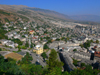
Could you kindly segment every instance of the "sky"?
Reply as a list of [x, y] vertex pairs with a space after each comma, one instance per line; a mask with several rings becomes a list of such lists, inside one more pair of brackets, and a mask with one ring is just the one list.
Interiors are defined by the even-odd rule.
[[45, 9], [47, 9], [59, 12], [70, 16], [73, 15], [96, 15], [100, 16], [100, 0], [0, 0], [0, 4], [7, 5], [25, 5], [29, 7], [35, 7]]

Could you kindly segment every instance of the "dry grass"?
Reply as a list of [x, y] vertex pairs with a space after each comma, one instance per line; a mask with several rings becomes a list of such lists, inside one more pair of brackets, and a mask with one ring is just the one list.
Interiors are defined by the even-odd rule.
[[10, 57], [11, 58], [17, 60], [17, 61], [22, 59], [23, 56], [16, 53], [12, 53], [14, 52], [10, 53], [4, 56], [6, 58]]

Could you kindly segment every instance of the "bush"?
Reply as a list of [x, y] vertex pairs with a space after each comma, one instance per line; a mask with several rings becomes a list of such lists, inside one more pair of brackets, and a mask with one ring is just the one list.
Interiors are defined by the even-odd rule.
[[77, 51], [77, 49], [72, 50], [75, 51]]

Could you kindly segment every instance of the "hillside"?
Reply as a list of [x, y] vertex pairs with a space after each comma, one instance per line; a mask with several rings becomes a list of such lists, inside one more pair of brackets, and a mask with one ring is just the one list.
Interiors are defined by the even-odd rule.
[[0, 5], [0, 9], [13, 12], [14, 13], [18, 13], [16, 14], [23, 15], [29, 17], [31, 17], [31, 20], [33, 18], [34, 20], [34, 16], [36, 19], [36, 15], [38, 17], [42, 17], [42, 20], [44, 18], [48, 19], [46, 18], [52, 19], [56, 19], [64, 21], [72, 21], [69, 16], [59, 13], [54, 11], [43, 9], [31, 7], [29, 7], [21, 5]]
[[100, 16], [94, 15], [76, 15], [74, 16], [70, 16], [72, 19], [82, 21], [88, 21], [99, 22], [100, 24]]
[[58, 21], [67, 22], [75, 22], [85, 24], [93, 24], [91, 25], [100, 24], [98, 23], [92, 22], [90, 21], [94, 21], [98, 22], [96, 21], [98, 20], [99, 23], [99, 20], [100, 20], [98, 16], [94, 17], [96, 16], [92, 17], [94, 16], [90, 17], [92, 16], [81, 16], [83, 17], [79, 16], [71, 16], [71, 17], [67, 15], [62, 14], [55, 11], [44, 9], [37, 8], [33, 7], [29, 7], [22, 5], [0, 5], [0, 13], [1, 11], [0, 16], [0, 21], [4, 23], [6, 22], [15, 21], [16, 21], [20, 18], [25, 22], [33, 21], [37, 23], [42, 25], [44, 23], [48, 24], [53, 21], [58, 22]]
[[44, 9], [36, 8], [25, 8], [27, 9], [34, 10], [32, 11], [36, 11], [40, 14], [43, 15], [45, 14], [45, 16], [48, 16], [51, 17], [49, 16], [53, 17], [66, 20], [71, 20], [71, 18], [67, 15], [62, 14], [54, 11]]

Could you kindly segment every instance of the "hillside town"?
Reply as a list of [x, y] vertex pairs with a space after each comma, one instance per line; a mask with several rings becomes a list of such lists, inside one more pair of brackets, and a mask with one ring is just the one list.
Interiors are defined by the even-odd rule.
[[[31, 57], [32, 55], [33, 60], [31, 62], [38, 65], [38, 64], [43, 66], [41, 67], [45, 67], [47, 65], [46, 60], [48, 60], [51, 50], [54, 49], [59, 53], [58, 58], [60, 62], [61, 60], [64, 64], [62, 71], [69, 71], [69, 72], [75, 69], [75, 68], [79, 68], [82, 64], [82, 63], [91, 65], [94, 68], [100, 69], [100, 42], [99, 44], [100, 38], [100, 29], [98, 26], [86, 25], [77, 23], [67, 22], [60, 22], [49, 20], [50, 24], [39, 24], [33, 21], [31, 22], [25, 22], [20, 18], [19, 18], [17, 23], [15, 22], [6, 22], [6, 23], [2, 25], [2, 27], [6, 32], [4, 35], [8, 38], [2, 39], [0, 39], [0, 55], [4, 56], [6, 60], [9, 57], [14, 59], [18, 61], [22, 59], [26, 54], [28, 52]], [[47, 56], [45, 60], [44, 61], [44, 57], [42, 55], [44, 52], [46, 55]], [[78, 62], [75, 62], [76, 61]]]

